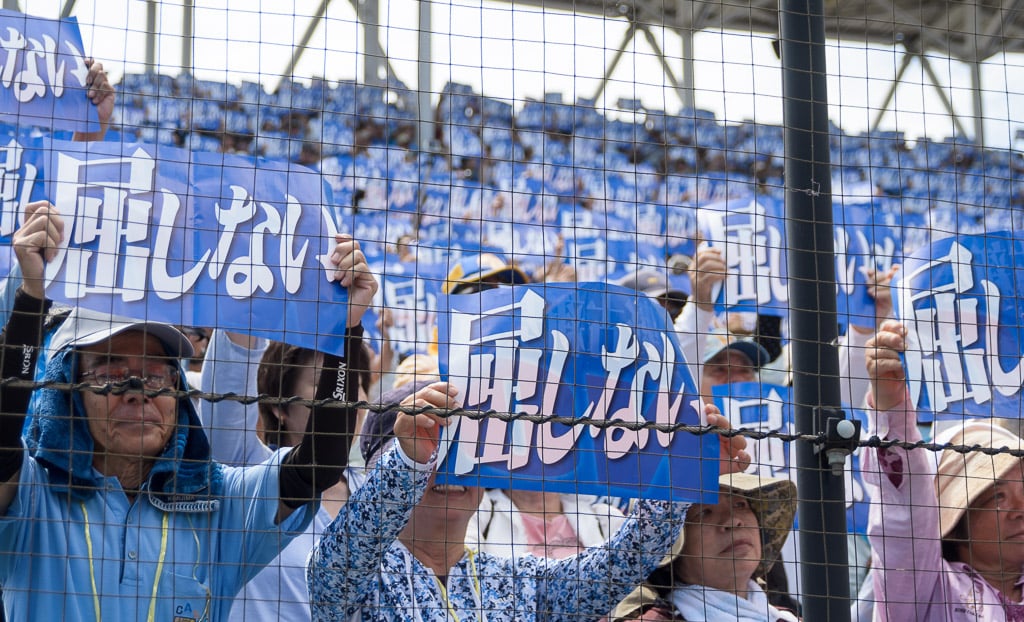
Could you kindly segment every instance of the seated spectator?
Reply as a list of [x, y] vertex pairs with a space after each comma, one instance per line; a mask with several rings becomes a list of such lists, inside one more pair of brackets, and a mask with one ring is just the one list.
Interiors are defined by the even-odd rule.
[[[1024, 571], [1024, 461], [1008, 452], [990, 453], [985, 449], [1024, 450], [1024, 440], [988, 420], [967, 422], [951, 433], [950, 444], [974, 448], [964, 453], [951, 449], [943, 450], [936, 468], [933, 450], [923, 447], [911, 449], [897, 446], [870, 449], [864, 454], [862, 472], [872, 501], [867, 534], [873, 548], [872, 568], [877, 605], [876, 620], [1024, 620]], [[907, 331], [901, 323], [887, 320], [866, 346], [866, 366], [870, 382], [869, 423], [879, 438], [913, 443], [922, 441], [915, 408], [909, 402], [905, 373], [899, 354], [906, 349]]]
[[704, 357], [701, 367], [700, 384], [701, 395], [707, 400], [712, 399], [713, 387], [734, 383], [758, 381], [758, 369], [769, 361], [769, 354], [764, 348], [751, 338], [738, 336], [723, 329], [712, 329], [705, 338]]
[[694, 505], [688, 512], [683, 531], [671, 553], [643, 584], [615, 609], [611, 617], [614, 622], [630, 620], [704, 620], [783, 621], [796, 622], [795, 613], [770, 605], [763, 581], [779, 554], [793, 523], [797, 507], [795, 484], [787, 480], [761, 477], [741, 473], [721, 476], [719, 503], [712, 505]]
[[[306, 527], [313, 515], [313, 503], [323, 489], [337, 481], [343, 467], [336, 459], [346, 453], [342, 433], [349, 412], [333, 417], [310, 416], [309, 431], [294, 449], [278, 452], [256, 467], [230, 468], [211, 459], [208, 442], [191, 401], [177, 390], [187, 388], [181, 361], [194, 353], [186, 337], [169, 324], [104, 319], [74, 310], [52, 337], [44, 381], [51, 384], [80, 383], [86, 388], [69, 396], [56, 385], [40, 389], [31, 453], [22, 445], [22, 429], [32, 389], [5, 383], [0, 390], [5, 417], [0, 418], [0, 574], [5, 612], [10, 619], [172, 619], [184, 611], [201, 618], [225, 619], [238, 589]], [[45, 298], [45, 268], [63, 241], [64, 221], [55, 207], [44, 201], [29, 204], [13, 242], [23, 280], [1, 339], [3, 377], [32, 381], [49, 303]], [[341, 271], [351, 266], [351, 242], [339, 244], [334, 253]], [[352, 275], [338, 275], [343, 287], [352, 285]], [[358, 288], [350, 287], [351, 300], [359, 300]]]
[[593, 496], [521, 490], [505, 490], [491, 489], [483, 495], [479, 511], [471, 519], [466, 535], [466, 544], [472, 549], [501, 557], [512, 557], [528, 554], [558, 559], [578, 554], [582, 549], [600, 545], [612, 537], [618, 530], [625, 518], [620, 509], [605, 503], [601, 503]]
[[[596, 620], [604, 615], [653, 569], [678, 535], [686, 505], [641, 500], [612, 541], [561, 561], [528, 556], [508, 559], [468, 550], [463, 540], [470, 519], [479, 506], [482, 489], [433, 483], [441, 430], [448, 420], [429, 412], [405, 412], [414, 407], [453, 408], [457, 402], [453, 385], [434, 382], [403, 400], [391, 429], [369, 416], [360, 440], [369, 464], [374, 465], [365, 484], [356, 491], [323, 536], [311, 555], [307, 576], [314, 618], [337, 620], [383, 620], [436, 619], [514, 621], [545, 619]], [[740, 470], [749, 459], [743, 450], [745, 439], [722, 437], [722, 473]], [[720, 426], [724, 419], [709, 406], [708, 422]]]

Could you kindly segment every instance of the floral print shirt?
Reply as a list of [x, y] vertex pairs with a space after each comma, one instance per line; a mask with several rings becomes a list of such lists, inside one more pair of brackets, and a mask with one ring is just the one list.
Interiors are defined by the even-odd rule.
[[606, 545], [586, 549], [579, 555], [556, 561], [532, 556], [505, 558], [470, 551], [449, 571], [445, 585], [397, 540], [424, 492], [435, 464], [419, 465], [404, 455], [395, 443], [384, 454], [364, 485], [354, 494], [325, 532], [310, 557], [307, 578], [314, 620], [375, 622], [379, 621], [424, 622], [528, 622], [533, 620], [579, 622], [601, 619], [656, 568], [680, 532], [687, 505], [656, 501], [640, 501], [618, 533]]

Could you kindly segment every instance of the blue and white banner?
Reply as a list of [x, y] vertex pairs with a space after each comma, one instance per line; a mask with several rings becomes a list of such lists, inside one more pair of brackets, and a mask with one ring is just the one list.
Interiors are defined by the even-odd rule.
[[316, 172], [288, 163], [138, 144], [51, 142], [47, 192], [49, 200], [61, 210], [65, 223], [64, 240], [55, 259], [47, 265], [48, 296], [62, 302], [126, 316], [194, 326], [211, 326], [258, 335], [324, 351], [342, 353], [348, 292], [328, 279], [337, 230], [330, 210], [321, 206], [322, 184]]
[[389, 309], [392, 323], [387, 335], [391, 342], [392, 349], [401, 357], [419, 353], [426, 353], [435, 340], [434, 331], [437, 325], [438, 300], [447, 274], [446, 265], [417, 262], [400, 263], [394, 261], [379, 273], [380, 287], [378, 291], [379, 302], [376, 306]]
[[675, 256], [689, 257], [691, 262], [696, 255], [696, 246], [699, 232], [696, 208], [688, 205], [677, 205], [669, 204], [665, 206], [666, 212], [665, 224], [666, 246], [666, 255]]
[[1024, 288], [1024, 241], [1007, 231], [980, 236], [960, 236], [941, 240], [921, 249], [906, 261], [894, 297], [898, 316], [908, 328], [908, 346], [904, 356], [911, 399], [920, 410], [932, 412], [940, 419], [959, 419], [963, 417], [1020, 417], [1022, 412], [1021, 389], [1024, 384], [1024, 308], [1019, 297]]
[[19, 125], [36, 125], [48, 128], [76, 131], [93, 131], [99, 129], [99, 119], [95, 106], [86, 98], [88, 70], [85, 63], [86, 57], [77, 21], [73, 18], [62, 20], [50, 20], [8, 10], [0, 10], [0, 103], [0, 118], [6, 122]]
[[370, 265], [385, 262], [389, 245], [395, 244], [401, 236], [415, 232], [414, 216], [404, 212], [389, 212], [378, 210], [359, 210], [361, 211], [347, 213], [338, 218], [338, 227], [340, 232], [350, 234], [360, 242], [361, 248]]
[[44, 156], [41, 137], [31, 135], [31, 130], [0, 124], [0, 240], [9, 241], [10, 237], [21, 224], [23, 206], [31, 201], [44, 198], [43, 178]]
[[498, 221], [484, 221], [481, 226], [483, 245], [497, 250], [499, 254], [515, 261], [516, 265], [529, 274], [544, 268], [547, 262], [560, 257], [558, 234], [557, 228], [538, 224], [527, 224], [518, 222]]
[[[733, 428], [743, 429], [760, 433], [791, 435], [796, 432], [790, 388], [766, 383], [749, 382], [715, 386], [712, 390], [714, 401]], [[753, 459], [747, 472], [764, 477], [775, 477], [797, 481], [796, 444], [774, 436], [751, 441], [746, 449]], [[848, 532], [866, 533], [869, 504], [860, 471], [859, 452], [855, 452], [845, 470], [845, 484]], [[860, 420], [864, 426], [867, 420], [865, 412], [847, 409], [848, 418]]]
[[712, 500], [718, 489], [718, 435], [599, 427], [585, 422], [702, 424], [697, 391], [664, 310], [642, 293], [600, 283], [503, 286], [474, 295], [449, 296], [442, 304], [439, 326], [439, 353], [442, 377], [457, 386], [465, 409], [527, 415], [558, 415], [580, 419], [580, 424], [538, 423], [520, 418], [510, 423], [491, 417], [480, 420], [459, 416], [445, 431], [453, 441], [439, 468], [437, 480], [485, 487], [514, 488], [696, 502]]
[[839, 297], [837, 308], [841, 320], [846, 319], [852, 324], [865, 327], [874, 328], [876, 323], [875, 302], [868, 292], [867, 271], [872, 268], [878, 273], [886, 273], [894, 264], [902, 262], [903, 247], [900, 227], [887, 225], [873, 217], [874, 206], [865, 204], [841, 206], [842, 218], [837, 218], [835, 251], [837, 256], [837, 278]]
[[743, 203], [731, 202], [726, 211], [708, 213], [704, 222], [704, 238], [711, 247], [721, 248], [729, 274], [720, 289], [716, 303], [716, 311], [755, 312], [768, 315], [786, 315], [788, 311], [787, 267], [784, 208], [782, 201], [768, 197], [760, 196]]
[[44, 154], [42, 150], [42, 137], [31, 136], [31, 131], [26, 128], [21, 128], [0, 124], [0, 278], [5, 277], [10, 271], [16, 260], [11, 243], [13, 234], [20, 225], [23, 217], [23, 206], [32, 201], [45, 198], [44, 184], [42, 179]]

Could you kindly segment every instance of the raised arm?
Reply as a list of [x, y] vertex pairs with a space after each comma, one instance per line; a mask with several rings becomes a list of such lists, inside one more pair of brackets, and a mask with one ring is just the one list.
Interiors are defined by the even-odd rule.
[[[398, 441], [384, 451], [366, 482], [349, 499], [326, 530], [310, 556], [307, 572], [307, 583], [315, 620], [347, 620], [380, 584], [381, 564], [386, 553], [408, 523], [414, 507], [422, 497], [434, 468], [441, 427], [448, 425], [446, 420], [430, 413], [408, 414], [399, 412], [393, 430]], [[402, 407], [424, 407], [449, 408], [455, 405], [455, 387], [445, 383], [432, 383], [402, 401]]]
[[91, 132], [75, 132], [72, 139], [81, 142], [103, 140], [109, 127], [113, 112], [116, 97], [114, 89], [110, 84], [102, 64], [90, 58], [85, 61], [89, 71], [86, 80], [86, 97], [96, 106], [100, 124], [100, 130]]
[[[50, 302], [45, 299], [44, 286], [45, 263], [54, 257], [63, 238], [63, 221], [55, 208], [45, 200], [27, 205], [23, 226], [13, 235], [13, 245], [24, 280], [16, 294], [12, 313], [0, 339], [2, 346], [0, 369], [3, 379], [33, 380], [39, 348], [43, 338], [43, 325]], [[0, 388], [0, 403], [3, 409], [0, 418], [0, 483], [0, 515], [6, 513], [17, 492], [19, 474], [24, 456], [21, 434], [33, 390], [4, 384]]]
[[714, 318], [714, 301], [712, 295], [716, 286], [725, 280], [727, 273], [727, 267], [720, 249], [703, 246], [698, 250], [695, 260], [688, 271], [692, 286], [692, 294], [676, 322], [676, 328], [681, 348], [694, 379], [699, 383], [702, 369], [703, 352], [707, 336]]
[[[934, 456], [930, 450], [890, 447], [870, 449], [864, 454], [861, 470], [871, 502], [867, 534], [872, 547], [876, 594], [887, 619], [930, 619], [929, 610], [921, 608], [942, 603], [950, 596], [941, 586], [948, 575], [942, 555], [938, 501], [936, 496]], [[898, 322], [891, 320], [883, 323], [876, 334], [866, 345], [867, 374], [871, 383], [871, 392], [868, 398], [870, 431], [883, 439], [919, 442], [922, 438], [916, 423], [916, 410], [908, 403], [905, 373], [899, 355], [906, 346], [906, 329]]]
[[[337, 483], [347, 465], [350, 444], [355, 432], [357, 409], [347, 405], [313, 406], [303, 439], [286, 457], [281, 466], [279, 519], [283, 519], [300, 506], [318, 498], [323, 491]], [[366, 358], [362, 346], [362, 316], [371, 304], [378, 287], [377, 280], [371, 272], [357, 241], [347, 234], [338, 234], [336, 238], [336, 247], [329, 260], [337, 267], [332, 277], [339, 285], [348, 289], [349, 297], [343, 358], [324, 353], [323, 366], [317, 385], [316, 400], [338, 400], [349, 405], [358, 401], [358, 383], [350, 381], [348, 369], [368, 369], [369, 362]]]
[[[213, 458], [219, 462], [235, 466], [244, 466], [261, 463], [271, 456], [272, 450], [261, 442], [256, 433], [259, 412], [257, 403], [247, 404], [233, 400], [200, 400], [200, 414], [209, 440]], [[237, 395], [257, 396], [256, 374], [261, 357], [266, 348], [267, 340], [228, 332], [219, 329], [212, 332], [201, 373], [200, 387], [203, 392], [218, 395], [233, 393]]]

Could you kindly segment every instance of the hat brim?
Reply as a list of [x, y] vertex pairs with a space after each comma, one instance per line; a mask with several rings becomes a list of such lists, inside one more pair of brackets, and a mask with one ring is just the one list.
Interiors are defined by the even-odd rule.
[[764, 347], [754, 341], [744, 340], [737, 340], [729, 344], [706, 356], [705, 362], [710, 360], [722, 352], [729, 350], [735, 350], [745, 355], [751, 361], [752, 365], [755, 369], [759, 369], [771, 361], [770, 355]]
[[527, 284], [529, 280], [524, 272], [513, 266], [506, 266], [501, 268], [493, 269], [469, 275], [463, 277], [451, 287], [450, 294], [458, 294], [460, 289], [489, 279], [496, 279], [503, 283], [514, 285]]
[[148, 321], [138, 321], [76, 308], [71, 313], [58, 328], [50, 342], [50, 347], [54, 352], [69, 348], [78, 349], [99, 344], [120, 334], [128, 332], [140, 332], [146, 335], [156, 337], [161, 343], [164, 349], [164, 355], [174, 358], [191, 358], [195, 353], [192, 344], [184, 334], [172, 325], [160, 322]]
[[[945, 449], [940, 459], [935, 481], [936, 493], [939, 506], [940, 537], [944, 539], [950, 536], [972, 505], [999, 480], [1007, 477], [1014, 468], [1021, 468], [1022, 459], [1009, 453], [999, 453], [991, 454], [975, 449], [962, 453], [952, 449]], [[989, 423], [992, 427], [987, 430], [976, 427], [954, 437], [949, 441], [954, 445], [970, 447], [1008, 447], [1019, 450], [1022, 441], [1010, 432]]]

